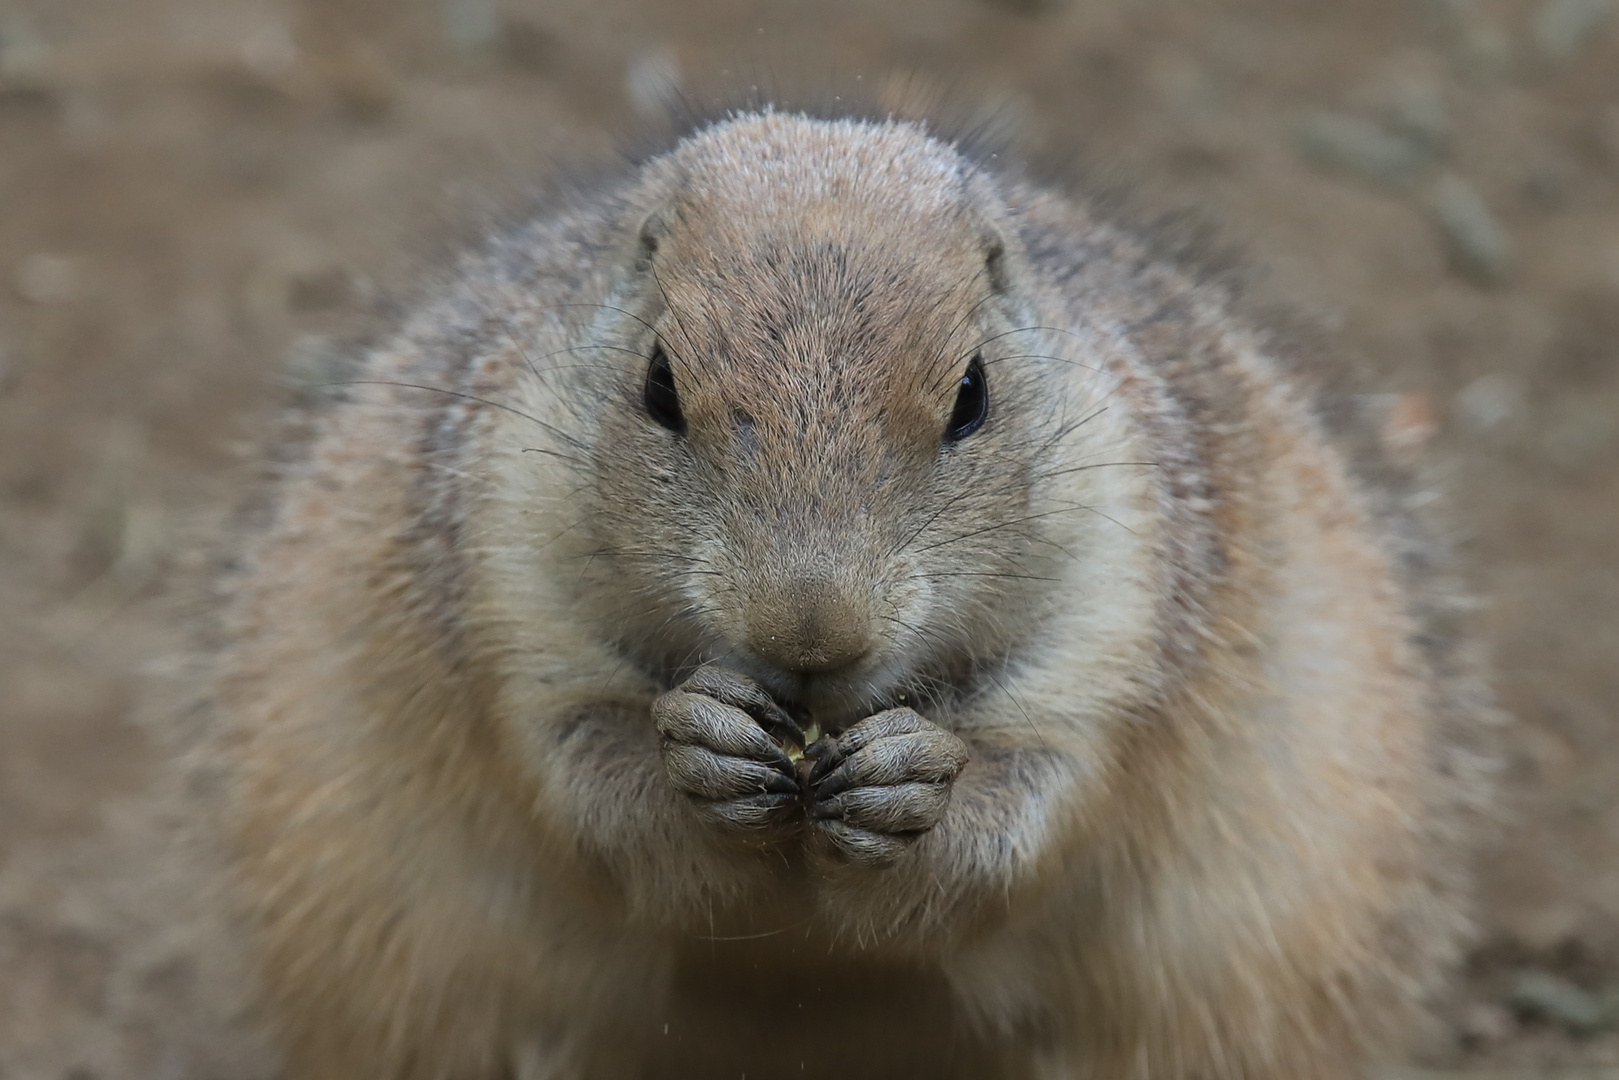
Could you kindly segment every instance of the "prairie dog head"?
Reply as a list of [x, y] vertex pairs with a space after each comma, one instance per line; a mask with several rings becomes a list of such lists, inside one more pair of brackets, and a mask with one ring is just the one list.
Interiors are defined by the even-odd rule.
[[1029, 358], [1054, 351], [1028, 298], [1026, 265], [1010, 210], [993, 182], [951, 148], [910, 125], [825, 121], [768, 113], [741, 117], [701, 132], [646, 170], [611, 294], [569, 362], [602, 373], [589, 422], [590, 474], [573, 488], [582, 505], [575, 539], [589, 554], [577, 596], [620, 648], [667, 679], [705, 660], [731, 665], [838, 726], [882, 705], [966, 686], [981, 667], [1003, 661], [1038, 614], [1063, 552], [1034, 497], [1061, 426], [1075, 418], [1055, 388], [1072, 381], [1064, 366]]

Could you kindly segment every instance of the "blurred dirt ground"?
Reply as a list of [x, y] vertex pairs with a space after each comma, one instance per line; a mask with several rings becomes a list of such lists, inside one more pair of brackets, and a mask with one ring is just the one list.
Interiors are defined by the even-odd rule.
[[271, 1066], [238, 1021], [232, 954], [169, 836], [193, 804], [163, 772], [165, 683], [185, 666], [186, 616], [173, 600], [194, 524], [236, 497], [287, 379], [316, 377], [344, 347], [379, 331], [448, 248], [542, 189], [557, 162], [606, 161], [617, 133], [657, 121], [669, 102], [791, 74], [875, 99], [934, 86], [992, 113], [1020, 156], [1058, 174], [1076, 162], [1127, 178], [1143, 208], [1195, 207], [1261, 269], [1260, 299], [1288, 304], [1339, 344], [1356, 386], [1395, 402], [1399, 438], [1427, 442], [1445, 484], [1506, 704], [1522, 721], [1505, 772], [1513, 819], [1483, 868], [1485, 935], [1428, 1065], [1551, 1076], [1560, 1068], [1619, 1068], [1619, 251], [1619, 1], [1348, 0], [1332, 5], [1263, 0], [827, 0], [797, 4], [758, 0], [0, 0], [0, 1079], [190, 1078], [263, 1075]]

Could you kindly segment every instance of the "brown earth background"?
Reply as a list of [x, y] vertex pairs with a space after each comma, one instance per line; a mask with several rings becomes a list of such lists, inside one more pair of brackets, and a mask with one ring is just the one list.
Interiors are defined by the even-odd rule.
[[794, 76], [880, 102], [937, 88], [991, 117], [1020, 157], [1058, 176], [1081, 164], [1125, 181], [1143, 210], [1193, 207], [1259, 269], [1258, 298], [1284, 303], [1335, 343], [1355, 385], [1393, 405], [1395, 449], [1425, 444], [1446, 494], [1504, 702], [1519, 720], [1504, 771], [1509, 820], [1482, 867], [1484, 936], [1425, 1064], [1495, 1076], [1619, 1077], [1619, 263], [1619, 4], [1611, 0], [1052, 0], [994, 4], [978, 0], [691, 0], [0, 0], [0, 1080], [267, 1076], [274, 1065], [245, 1030], [232, 952], [170, 827], [198, 805], [165, 772], [165, 686], [184, 670], [190, 631], [175, 585], [197, 567], [188, 537], [251, 482], [275, 405], [356, 342], [381, 331], [447, 251], [544, 190], [558, 163], [607, 161], [618, 134], [660, 121], [670, 102]]

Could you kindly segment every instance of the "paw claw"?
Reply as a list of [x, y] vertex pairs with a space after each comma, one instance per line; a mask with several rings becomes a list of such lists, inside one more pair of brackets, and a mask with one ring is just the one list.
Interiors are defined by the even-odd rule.
[[851, 727], [818, 757], [808, 779], [814, 796], [808, 814], [841, 852], [855, 862], [890, 862], [920, 835], [940, 823], [948, 807], [953, 783], [968, 761], [967, 747], [960, 739], [907, 708], [882, 712]]
[[738, 674], [705, 666], [679, 687], [655, 699], [651, 713], [662, 744], [666, 773], [674, 787], [695, 802], [700, 814], [720, 827], [757, 830], [785, 819], [799, 800], [801, 789], [794, 763], [768, 731], [766, 722], [802, 738], [799, 728], [755, 683]]
[[703, 665], [682, 683], [680, 689], [688, 693], [707, 697], [748, 714], [764, 730], [801, 748], [805, 746], [804, 731], [791, 715], [754, 681], [739, 673], [713, 665]]

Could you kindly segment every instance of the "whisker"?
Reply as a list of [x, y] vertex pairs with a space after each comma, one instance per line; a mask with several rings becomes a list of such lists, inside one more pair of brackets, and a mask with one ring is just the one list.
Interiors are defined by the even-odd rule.
[[1107, 412], [1109, 407], [1105, 403], [1122, 389], [1122, 381], [1098, 399], [1098, 406], [1093, 412], [1070, 424], [1064, 424], [1051, 434], [1040, 446], [1041, 454], [1049, 450], [1080, 428]]
[[[662, 283], [655, 264], [650, 268], [650, 273], [655, 286], [663, 300], [665, 308], [669, 313], [682, 337], [693, 350], [697, 350], [697, 345], [684, 325], [679, 313], [673, 304]], [[681, 364], [689, 370], [695, 372], [695, 366], [686, 364], [684, 360], [676, 355], [675, 359], [680, 360]]]
[[913, 579], [926, 579], [956, 577], [976, 577], [1055, 582], [1062, 581], [1062, 578], [1005, 572], [940, 572], [938, 573], [916, 573], [908, 576]]
[[1108, 411], [1109, 406], [1102, 405], [1076, 422], [1061, 426], [1046, 443], [1047, 447], [1055, 445], [1077, 430]]
[[[990, 665], [974, 663], [975, 673], [981, 673], [1011, 700], [1041, 744], [1042, 748], [1049, 751], [1049, 746], [1038, 726], [1033, 720], [1032, 715], [1019, 699], [1000, 679]], [[919, 637], [948, 645], [955, 644], [935, 634], [928, 633], [904, 620], [894, 616], [882, 616], [893, 622], [906, 628]]]
[[778, 929], [749, 934], [719, 936], [711, 934], [706, 936], [698, 935], [698, 940], [704, 940], [714, 942], [747, 941], [762, 939], [785, 933], [803, 926], [812, 921], [813, 915]]
[[902, 552], [931, 526], [936, 521], [951, 508], [971, 495], [976, 494], [971, 488], [966, 488], [948, 500], [903, 542], [894, 549], [896, 554]]
[[1105, 370], [1070, 358], [1049, 354], [1023, 353], [1021, 354], [1009, 354], [990, 357], [985, 360], [986, 365], [1003, 361], [1029, 359], [1063, 363], [1082, 368], [1097, 374], [1116, 378], [1120, 378]]
[[[538, 358], [542, 361], [565, 353], [588, 350], [612, 351], [646, 359], [646, 354], [637, 349], [604, 343], [588, 343], [555, 349], [543, 354]], [[599, 370], [592, 365], [580, 364], [578, 365], [554, 366], [545, 369], [549, 372], [580, 369]], [[540, 373], [530, 364], [530, 368], [538, 378]], [[519, 352], [523, 351], [519, 345]]]
[[611, 304], [579, 302], [572, 302], [545, 306], [553, 309], [562, 308], [587, 307], [615, 311], [635, 321], [652, 333], [657, 341], [662, 344], [675, 360], [685, 363], [684, 359], [664, 337], [657, 327], [643, 318], [625, 309]]
[[1095, 469], [1126, 466], [1162, 467], [1161, 462], [1149, 461], [1117, 461], [1080, 465], [1038, 474], [1043, 478], [1061, 476]]
[[619, 556], [644, 557], [708, 565], [711, 561], [704, 557], [692, 556], [685, 556], [677, 554], [643, 550], [627, 549], [608, 546], [604, 546], [596, 550], [595, 554]]
[[[1079, 335], [1060, 327], [1041, 324], [1035, 324], [1014, 328], [981, 338], [972, 346], [955, 357], [955, 362], [960, 363], [987, 345], [1003, 338], [1017, 334], [1044, 331], [1062, 334], [1081, 340]], [[1099, 374], [1109, 374], [1099, 369], [1089, 368]], [[941, 383], [935, 382], [933, 389], [937, 391]], [[1070, 361], [1077, 366], [1086, 367], [1077, 361]]]
[[537, 381], [541, 378], [539, 373], [526, 351], [508, 323], [505, 328], [507, 336], [513, 346], [518, 352]]
[[[676, 609], [654, 630], [647, 637], [654, 640], [662, 636], [674, 622], [680, 619], [693, 619], [712, 614], [712, 609], [705, 605], [685, 604]], [[654, 597], [651, 601], [637, 605], [633, 610], [627, 605], [616, 611], [613, 621], [619, 623], [655, 610], [659, 597]], [[618, 675], [631, 660], [627, 650], [619, 649], [620, 656], [619, 661], [602, 685], [602, 693], [606, 692]]]
[[319, 388], [365, 385], [377, 385], [411, 389], [440, 394], [458, 399], [471, 401], [504, 411], [529, 421], [546, 431], [582, 450], [590, 450], [589, 446], [525, 411], [482, 396], [429, 385], [402, 381], [361, 379], [357, 380], [346, 380], [310, 385]]
[[1044, 738], [1043, 734], [1033, 720], [1032, 716], [1024, 705], [999, 678], [994, 671], [986, 667], [984, 673], [1014, 704], [1027, 722], [1041, 744], [1042, 748], [1049, 753], [1050, 749]]
[[[1089, 505], [1075, 505], [1018, 518], [992, 525], [942, 541], [915, 549], [919, 552], [934, 549], [1016, 525], [1049, 517], [1064, 513], [1087, 510], [1106, 516]], [[1121, 527], [1126, 527], [1115, 521]]]
[[576, 463], [582, 466], [590, 464], [586, 460], [558, 451], [546, 448], [530, 447], [521, 448], [521, 453], [539, 453]]
[[[995, 298], [996, 294], [992, 291], [975, 303], [962, 315], [955, 322], [950, 329], [940, 340], [940, 348], [938, 356], [930, 362], [929, 366], [943, 363], [949, 359], [944, 351], [948, 344], [984, 304]], [[988, 271], [987, 266], [981, 266], [979, 270], [965, 285], [964, 289], [971, 289]]]
[[1091, 512], [1116, 525], [1132, 535], [1139, 537], [1139, 534], [1128, 526], [1124, 524], [1105, 512], [1100, 510], [1093, 506], [1084, 506], [1080, 508]]

